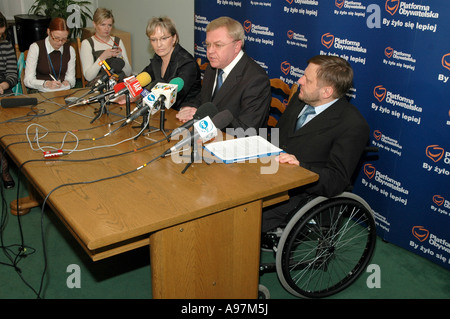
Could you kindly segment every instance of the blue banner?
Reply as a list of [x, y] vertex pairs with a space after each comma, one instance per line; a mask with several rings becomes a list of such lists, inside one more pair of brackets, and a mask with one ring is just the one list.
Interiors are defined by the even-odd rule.
[[450, 70], [450, 8], [447, 1], [437, 0], [408, 1], [394, 0], [355, 1], [341, 0], [329, 1], [307, 0], [258, 0], [254, 1], [214, 0], [196, 0], [195, 5], [195, 56], [207, 63], [206, 50], [202, 44], [206, 37], [206, 25], [219, 16], [229, 16], [241, 22], [245, 30], [245, 51], [266, 70], [270, 78], [278, 78], [291, 85], [303, 75], [307, 59], [318, 54], [339, 56], [349, 61], [354, 70], [354, 86], [348, 95], [371, 125], [371, 145], [379, 147], [378, 159], [364, 163], [355, 185], [355, 192], [364, 198], [374, 210], [379, 237], [420, 255], [450, 270], [450, 144], [449, 140], [450, 120], [449, 86]]

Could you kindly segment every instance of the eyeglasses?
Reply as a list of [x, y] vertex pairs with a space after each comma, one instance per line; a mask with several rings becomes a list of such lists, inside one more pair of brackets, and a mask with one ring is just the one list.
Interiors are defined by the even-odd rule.
[[150, 42], [152, 43], [156, 43], [162, 41], [160, 42], [165, 42], [170, 38], [173, 36], [164, 36], [160, 38], [150, 38]]
[[208, 49], [215, 48], [213, 49], [220, 50], [226, 46], [233, 43], [237, 41], [238, 40], [234, 40], [231, 42], [226, 44], [218, 43], [210, 43], [205, 41], [202, 43], [204, 47], [206, 47]]
[[51, 32], [50, 34], [52, 39], [56, 42], [66, 43], [68, 39], [69, 38], [55, 38]]

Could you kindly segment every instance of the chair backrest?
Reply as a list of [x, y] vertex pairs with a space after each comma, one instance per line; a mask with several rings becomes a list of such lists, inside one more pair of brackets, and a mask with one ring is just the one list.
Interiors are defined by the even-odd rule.
[[279, 118], [284, 111], [291, 98], [293, 97], [298, 90], [298, 83], [293, 83], [291, 87], [279, 78], [275, 78], [270, 80], [271, 87], [272, 91], [272, 95], [271, 106], [269, 114], [268, 125], [270, 127], [275, 127], [277, 123]]
[[87, 85], [87, 82], [84, 76], [83, 69], [81, 62], [81, 40], [78, 36], [76, 39], [76, 49], [77, 61], [79, 61], [81, 77], [82, 86], [84, 89]]
[[20, 83], [22, 90], [22, 94], [27, 94], [27, 89], [24, 83], [25, 73], [26, 60], [28, 52], [28, 49], [23, 52], [20, 51], [19, 46], [18, 44], [15, 44], [15, 48], [17, 61], [18, 65], [18, 79]]
[[196, 60], [199, 66], [200, 70], [204, 71], [207, 68], [208, 62], [206, 62], [202, 64], [201, 62], [201, 58], [197, 58], [197, 60]]
[[206, 69], [208, 65], [208, 62], [206, 62], [202, 64], [201, 62], [201, 58], [197, 58], [197, 63], [199, 66], [201, 72], [202, 84], [203, 82], [203, 78], [204, 72]]

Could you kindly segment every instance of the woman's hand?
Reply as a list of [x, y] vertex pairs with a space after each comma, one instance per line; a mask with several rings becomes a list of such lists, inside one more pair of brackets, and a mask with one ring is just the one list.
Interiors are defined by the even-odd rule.
[[118, 47], [115, 48], [107, 49], [100, 55], [99, 59], [102, 61], [103, 61], [112, 57], [119, 57], [117, 56], [121, 55], [121, 49]]
[[44, 83], [44, 87], [50, 89], [57, 89], [61, 87], [62, 85], [63, 84], [59, 81], [45, 81]]

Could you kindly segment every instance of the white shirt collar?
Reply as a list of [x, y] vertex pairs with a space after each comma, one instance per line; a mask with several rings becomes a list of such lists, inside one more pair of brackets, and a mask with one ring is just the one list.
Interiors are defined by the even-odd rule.
[[314, 107], [316, 114], [317, 115], [324, 111], [325, 110], [330, 106], [335, 103], [338, 99], [334, 99], [334, 100], [328, 103], [318, 106]]
[[62, 55], [64, 50], [64, 45], [60, 45], [62, 46], [57, 50], [53, 48], [49, 41], [49, 36], [47, 36], [45, 40], [45, 46], [48, 54], [49, 54], [54, 51], [60, 51]]
[[245, 53], [241, 50], [238, 54], [229, 65], [224, 68], [223, 71], [224, 72], [222, 76], [224, 82], [227, 76], [232, 70], [236, 64], [237, 64], [244, 54]]

